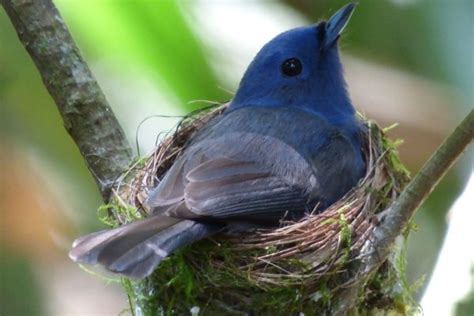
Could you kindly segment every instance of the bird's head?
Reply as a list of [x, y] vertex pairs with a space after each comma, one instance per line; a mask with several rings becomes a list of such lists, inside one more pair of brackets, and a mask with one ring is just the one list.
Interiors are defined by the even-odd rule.
[[230, 110], [251, 106], [256, 107], [298, 107], [324, 116], [330, 120], [336, 121], [348, 115], [353, 116], [354, 112], [347, 93], [342, 73], [342, 67], [340, 62], [337, 43], [341, 33], [351, 17], [355, 4], [351, 3], [337, 11], [328, 21], [324, 21], [314, 25], [292, 29], [277, 36], [265, 45], [256, 56], [247, 69], [242, 79], [238, 90], [230, 106]]

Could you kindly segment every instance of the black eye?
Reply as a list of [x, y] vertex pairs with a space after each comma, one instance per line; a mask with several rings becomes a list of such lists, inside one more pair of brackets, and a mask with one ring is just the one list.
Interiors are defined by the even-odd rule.
[[295, 76], [301, 73], [302, 69], [302, 65], [299, 59], [295, 58], [291, 58], [284, 61], [281, 66], [281, 69], [284, 74], [288, 76]]

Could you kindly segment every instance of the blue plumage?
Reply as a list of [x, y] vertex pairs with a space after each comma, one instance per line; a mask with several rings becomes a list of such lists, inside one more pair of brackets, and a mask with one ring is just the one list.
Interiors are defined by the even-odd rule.
[[140, 222], [80, 238], [74, 245], [70, 255], [75, 261], [93, 264], [100, 263], [108, 269], [128, 276], [140, 278], [149, 275], [162, 260], [176, 249], [215, 233], [247, 225], [276, 225], [284, 218], [297, 219], [309, 212], [321, 211], [347, 193], [363, 175], [365, 168], [359, 136], [361, 128], [347, 92], [336, 42], [355, 8], [352, 3], [340, 10], [327, 22], [291, 30], [281, 34], [264, 46], [249, 66], [243, 77], [236, 95], [222, 115], [215, 118], [193, 136], [158, 186], [149, 194], [148, 203], [153, 212], [152, 216]]

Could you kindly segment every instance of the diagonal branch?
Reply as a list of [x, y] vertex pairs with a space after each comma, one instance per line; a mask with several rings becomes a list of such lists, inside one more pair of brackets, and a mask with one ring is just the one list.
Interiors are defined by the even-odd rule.
[[65, 128], [71, 136], [78, 147], [98, 185], [104, 200], [107, 200], [112, 186], [115, 180], [128, 166], [132, 157], [131, 147], [126, 139], [123, 131], [106, 100], [104, 95], [80, 53], [60, 15], [51, 0], [0, 0], [14, 27], [19, 37], [38, 69], [44, 84], [53, 98], [63, 119]]
[[381, 221], [372, 234], [368, 248], [362, 256], [361, 263], [352, 270], [349, 277], [352, 283], [344, 293], [335, 314], [344, 315], [353, 308], [357, 301], [359, 292], [372, 274], [386, 261], [390, 254], [397, 237], [403, 234], [415, 213], [450, 168], [474, 140], [474, 110], [472, 110], [434, 153], [390, 207], [381, 214]]
[[471, 111], [449, 136], [445, 140], [407, 186], [399, 197], [391, 206], [381, 224], [375, 232], [375, 239], [374, 245], [380, 254], [385, 252], [395, 240], [397, 236], [401, 234], [419, 207], [434, 189], [446, 173], [472, 142], [474, 137], [474, 110]]
[[474, 138], [474, 110], [471, 111], [434, 153], [403, 191], [401, 195], [395, 201], [376, 232], [376, 247], [380, 249], [387, 248], [404, 229], [416, 211], [434, 189], [439, 182], [471, 143]]

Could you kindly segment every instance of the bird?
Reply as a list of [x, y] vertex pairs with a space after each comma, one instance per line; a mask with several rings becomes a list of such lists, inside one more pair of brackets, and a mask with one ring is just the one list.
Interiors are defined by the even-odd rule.
[[362, 151], [361, 132], [363, 128], [348, 94], [338, 47], [338, 41], [355, 8], [355, 3], [349, 3], [334, 14], [329, 20], [283, 32], [264, 45], [245, 71], [235, 95], [222, 114], [211, 120], [188, 140], [182, 152], [155, 188], [151, 189], [146, 201], [151, 213], [144, 219], [113, 229], [100, 231], [78, 238], [69, 254], [70, 258], [79, 263], [102, 266], [107, 270], [130, 278], [141, 279], [150, 275], [162, 261], [178, 249], [215, 234], [230, 232], [242, 233], [256, 227], [278, 227], [284, 219], [298, 220], [309, 213], [320, 212], [341, 198], [357, 184], [364, 174], [366, 165]]

